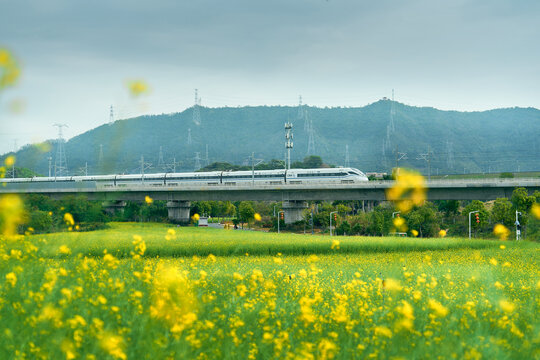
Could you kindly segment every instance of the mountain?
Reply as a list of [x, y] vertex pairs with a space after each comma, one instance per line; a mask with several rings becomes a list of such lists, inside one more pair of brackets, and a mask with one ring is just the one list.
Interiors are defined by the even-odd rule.
[[[283, 159], [285, 138], [284, 122], [293, 122], [294, 147], [291, 153], [292, 161], [301, 160], [307, 155], [310, 122], [313, 130], [314, 154], [321, 156], [327, 164], [345, 165], [346, 149], [348, 145], [350, 165], [365, 171], [390, 171], [396, 164], [396, 151], [407, 154], [398, 165], [416, 168], [427, 174], [428, 159], [432, 174], [439, 173], [487, 172], [540, 170], [540, 146], [537, 138], [540, 133], [540, 110], [532, 108], [513, 108], [474, 112], [443, 111], [427, 107], [415, 107], [384, 99], [361, 108], [330, 108], [270, 106], [210, 108], [199, 107], [201, 122], [198, 126], [193, 120], [193, 108], [177, 113], [137, 117], [103, 125], [70, 139], [65, 145], [68, 166], [71, 174], [80, 174], [80, 168], [88, 164], [89, 173], [121, 173], [140, 172], [141, 155], [145, 162], [154, 164], [144, 172], [159, 172], [164, 170], [158, 168], [160, 145], [165, 163], [177, 162], [176, 171], [192, 171], [196, 162], [194, 153], [199, 152], [201, 166], [205, 165], [206, 145], [210, 162], [223, 161], [240, 164], [254, 153], [256, 159]], [[50, 140], [51, 147], [27, 145], [16, 153], [17, 165], [44, 174], [48, 174], [48, 157], [55, 157], [56, 142]], [[103, 160], [100, 164], [100, 144], [103, 151]], [[191, 144], [187, 144], [189, 132], [191, 136]], [[393, 117], [394, 129], [389, 128]]]

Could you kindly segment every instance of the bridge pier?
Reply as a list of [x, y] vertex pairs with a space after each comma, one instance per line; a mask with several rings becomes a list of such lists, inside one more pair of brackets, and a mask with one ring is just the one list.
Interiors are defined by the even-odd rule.
[[176, 200], [172, 201], [168, 201], [167, 203], [168, 217], [171, 222], [178, 223], [189, 223], [190, 219], [190, 201], [179, 201]]
[[118, 201], [104, 201], [102, 204], [103, 207], [105, 212], [110, 215], [120, 215], [124, 213], [124, 210], [127, 203], [126, 202], [121, 200], [116, 200]]
[[307, 201], [284, 201], [282, 206], [284, 213], [284, 220], [286, 224], [291, 224], [303, 220], [303, 210], [309, 207], [308, 206]]

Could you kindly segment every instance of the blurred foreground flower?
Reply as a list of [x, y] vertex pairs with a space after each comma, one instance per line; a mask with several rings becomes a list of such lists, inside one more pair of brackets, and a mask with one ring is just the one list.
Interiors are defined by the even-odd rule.
[[20, 69], [16, 61], [10, 52], [6, 49], [0, 47], [0, 91], [4, 88], [9, 86], [13, 86], [16, 82], [20, 74]]
[[507, 240], [508, 237], [510, 233], [510, 230], [503, 225], [501, 224], [496, 224], [494, 228], [493, 233], [501, 240]]
[[255, 213], [254, 218], [256, 221], [261, 221], [262, 219], [261, 215], [259, 213]]
[[12, 236], [16, 234], [17, 229], [18, 225], [23, 223], [24, 219], [24, 208], [23, 203], [19, 196], [15, 195], [9, 194], [1, 197], [0, 200], [0, 225], [1, 233], [6, 236]]
[[385, 192], [387, 200], [395, 202], [397, 209], [402, 212], [406, 213], [411, 210], [413, 206], [419, 206], [423, 204], [426, 199], [426, 186], [424, 177], [420, 174], [412, 170], [400, 169], [400, 171], [393, 186]]
[[193, 215], [192, 218], [194, 221], [198, 221], [200, 218], [199, 213], [198, 215], [197, 213]]
[[75, 222], [73, 216], [69, 213], [65, 213], [64, 216], [64, 222], [69, 226], [73, 226]]
[[15, 156], [12, 155], [8, 156], [5, 160], [5, 165], [8, 167], [10, 167], [14, 165], [15, 163]]
[[445, 237], [447, 235], [447, 231], [442, 229], [439, 231], [439, 236], [441, 237]]
[[142, 80], [132, 80], [127, 82], [127, 86], [130, 93], [132, 97], [137, 97], [145, 93], [149, 92], [149, 88], [147, 84]]
[[531, 212], [536, 219], [540, 219], [540, 204], [536, 203], [532, 205]]
[[153, 199], [149, 196], [145, 196], [145, 202], [149, 205], [153, 203]]

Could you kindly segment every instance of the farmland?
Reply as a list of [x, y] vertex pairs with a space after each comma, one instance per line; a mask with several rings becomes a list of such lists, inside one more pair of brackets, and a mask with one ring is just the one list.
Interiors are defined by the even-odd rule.
[[359, 358], [534, 358], [539, 356], [540, 270], [539, 245], [535, 243], [456, 239], [420, 239], [310, 236], [196, 228], [178, 228], [166, 225], [113, 223], [109, 229], [88, 233], [72, 232], [19, 237], [1, 242], [0, 290], [0, 358], [96, 359], [181, 358], [213, 359], [262, 358], [342, 359]]

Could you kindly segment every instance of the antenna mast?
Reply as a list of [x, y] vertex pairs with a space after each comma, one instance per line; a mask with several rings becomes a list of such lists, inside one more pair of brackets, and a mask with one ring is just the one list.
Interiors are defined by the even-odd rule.
[[290, 156], [290, 152], [293, 147], [293, 136], [292, 132], [293, 124], [289, 122], [286, 122], [285, 125], [286, 134], [285, 135], [286, 142], [285, 143], [285, 147], [287, 150], [288, 169], [290, 170], [291, 164]]

